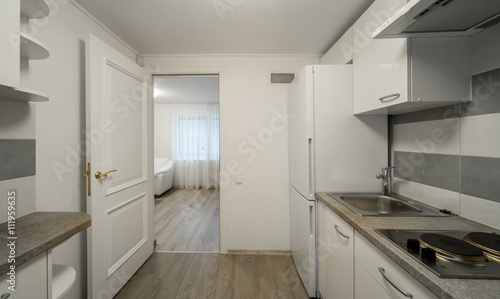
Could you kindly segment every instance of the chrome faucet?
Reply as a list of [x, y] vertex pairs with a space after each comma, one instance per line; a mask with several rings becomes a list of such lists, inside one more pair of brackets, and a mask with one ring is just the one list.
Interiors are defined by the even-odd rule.
[[391, 170], [395, 168], [397, 168], [400, 166], [389, 166], [391, 167], [386, 167], [382, 169], [382, 173], [381, 174], [377, 174], [376, 177], [378, 179], [382, 179], [382, 195], [386, 196], [390, 196], [392, 192], [392, 174]]

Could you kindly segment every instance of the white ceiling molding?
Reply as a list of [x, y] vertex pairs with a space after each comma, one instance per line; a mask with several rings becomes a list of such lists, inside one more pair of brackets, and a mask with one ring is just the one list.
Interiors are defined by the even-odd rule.
[[124, 41], [117, 35], [102, 23], [95, 17], [89, 12], [74, 0], [69, 0], [69, 2], [93, 21], [104, 30], [109, 34], [115, 38], [126, 47], [136, 55], [141, 55], [137, 51]]
[[229, 53], [227, 54], [141, 54], [142, 57], [157, 58], [166, 57], [164, 58], [173, 57], [304, 57], [321, 58], [324, 54], [247, 54]]

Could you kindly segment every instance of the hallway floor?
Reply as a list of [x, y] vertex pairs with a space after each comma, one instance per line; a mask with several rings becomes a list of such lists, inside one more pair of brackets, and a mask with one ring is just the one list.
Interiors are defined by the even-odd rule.
[[219, 252], [219, 190], [213, 189], [171, 189], [164, 194], [159, 198], [155, 200], [155, 231], [157, 244], [155, 248], [157, 252], [167, 251], [196, 252]]
[[176, 298], [191, 299], [199, 299], [203, 298], [218, 299], [309, 299], [308, 295], [300, 280], [290, 255], [223, 255], [216, 253], [163, 253], [155, 252], [114, 298], [119, 299], [172, 299]]

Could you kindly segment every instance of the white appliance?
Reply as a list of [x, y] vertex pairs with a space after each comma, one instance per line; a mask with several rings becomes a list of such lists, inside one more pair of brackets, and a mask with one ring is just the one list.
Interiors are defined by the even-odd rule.
[[375, 178], [375, 174], [388, 165], [387, 144], [387, 116], [352, 116], [352, 65], [316, 65], [305, 67], [301, 72], [297, 73], [289, 88], [289, 97], [288, 108], [290, 120], [289, 125], [290, 188], [291, 230], [291, 249], [294, 262], [303, 283], [310, 297], [316, 297], [317, 288], [316, 209], [315, 192], [381, 192], [381, 182]]
[[496, 0], [411, 0], [402, 8], [392, 16], [373, 33], [374, 38], [426, 37], [447, 36], [471, 36], [483, 30], [500, 22], [500, 1]]

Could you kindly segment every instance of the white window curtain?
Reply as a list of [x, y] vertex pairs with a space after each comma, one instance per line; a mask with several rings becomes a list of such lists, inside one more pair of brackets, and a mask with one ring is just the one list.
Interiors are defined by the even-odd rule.
[[175, 163], [173, 187], [183, 189], [198, 189], [202, 188], [209, 189], [219, 189], [219, 107], [218, 103], [195, 103], [191, 104], [167, 104], [166, 110], [167, 138], [167, 154]]

